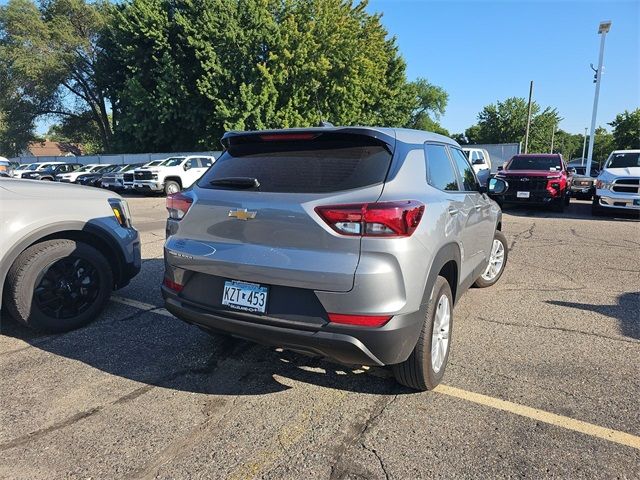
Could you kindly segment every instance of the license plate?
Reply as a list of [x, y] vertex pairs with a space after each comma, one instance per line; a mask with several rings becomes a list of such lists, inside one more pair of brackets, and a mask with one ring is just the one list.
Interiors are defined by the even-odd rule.
[[255, 313], [265, 313], [268, 293], [268, 288], [262, 285], [237, 281], [225, 281], [223, 293], [222, 304], [234, 309]]
[[530, 192], [526, 191], [518, 191], [517, 194], [517, 198], [530, 198]]
[[640, 199], [634, 199], [633, 201], [633, 205], [636, 206], [640, 206]]

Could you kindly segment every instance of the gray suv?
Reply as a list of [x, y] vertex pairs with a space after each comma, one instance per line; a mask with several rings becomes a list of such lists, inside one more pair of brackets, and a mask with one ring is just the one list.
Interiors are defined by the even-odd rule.
[[[223, 136], [224, 153], [191, 189], [168, 197], [167, 240], [165, 246], [165, 276], [162, 288], [166, 308], [182, 320], [204, 328], [353, 365], [391, 365], [398, 382], [416, 389], [431, 389], [441, 381], [449, 356], [454, 305], [469, 286], [492, 286], [502, 275], [507, 259], [507, 243], [501, 230], [501, 211], [480, 186], [469, 162], [457, 143], [442, 135], [406, 129], [329, 127], [302, 129], [228, 133]], [[493, 179], [489, 186], [498, 194], [506, 182]]]
[[30, 327], [51, 332], [61, 332], [79, 327], [95, 319], [109, 299], [112, 290], [126, 285], [141, 269], [141, 256], [139, 234], [133, 227], [126, 202], [116, 194], [91, 188], [51, 182], [0, 178], [0, 291], [1, 307], [18, 321]]

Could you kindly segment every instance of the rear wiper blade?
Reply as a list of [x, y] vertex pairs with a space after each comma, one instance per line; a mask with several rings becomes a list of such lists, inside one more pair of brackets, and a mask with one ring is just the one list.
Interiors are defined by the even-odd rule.
[[257, 189], [261, 186], [257, 178], [247, 177], [224, 177], [211, 180], [209, 184], [213, 186], [218, 186], [234, 188], [245, 189], [250, 189], [252, 188]]

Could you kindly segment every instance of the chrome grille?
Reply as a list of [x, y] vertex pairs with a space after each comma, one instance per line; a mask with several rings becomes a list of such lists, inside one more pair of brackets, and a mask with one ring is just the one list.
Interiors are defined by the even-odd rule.
[[625, 193], [640, 194], [640, 178], [622, 178], [613, 180], [612, 191], [620, 193]]

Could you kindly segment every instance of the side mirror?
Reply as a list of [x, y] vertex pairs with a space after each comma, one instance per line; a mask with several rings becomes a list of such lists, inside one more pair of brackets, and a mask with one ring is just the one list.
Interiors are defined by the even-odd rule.
[[568, 174], [570, 175], [574, 175], [578, 172], [577, 171], [576, 169], [572, 167], [573, 168], [568, 168]]
[[190, 166], [188, 162], [183, 165], [183, 170], [186, 171], [190, 169]]
[[488, 187], [488, 194], [500, 195], [507, 191], [508, 186], [507, 182], [499, 178], [493, 178], [490, 179]]
[[501, 171], [505, 168], [502, 166], [498, 166], [497, 169], [497, 171]]

